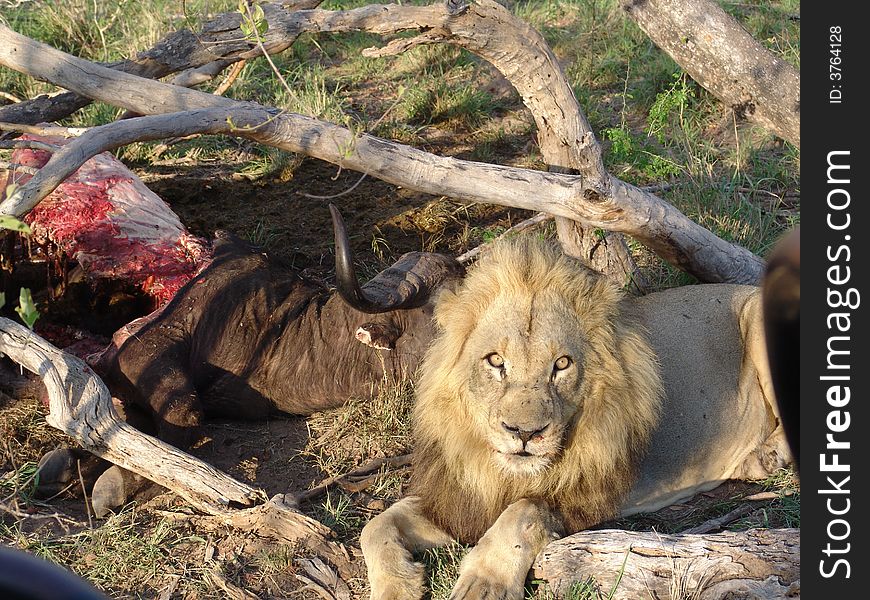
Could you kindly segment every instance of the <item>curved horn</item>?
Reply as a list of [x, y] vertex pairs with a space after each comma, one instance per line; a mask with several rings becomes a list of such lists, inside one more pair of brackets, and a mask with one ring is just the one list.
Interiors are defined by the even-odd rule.
[[330, 203], [329, 207], [332, 216], [336, 250], [336, 276], [338, 292], [347, 304], [360, 311], [368, 313], [380, 313], [394, 310], [415, 308], [424, 305], [428, 300], [433, 290], [446, 280], [464, 276], [464, 268], [454, 258], [434, 253], [412, 252], [405, 254], [392, 266], [386, 269], [361, 287], [353, 270], [353, 258], [344, 222], [337, 208]]

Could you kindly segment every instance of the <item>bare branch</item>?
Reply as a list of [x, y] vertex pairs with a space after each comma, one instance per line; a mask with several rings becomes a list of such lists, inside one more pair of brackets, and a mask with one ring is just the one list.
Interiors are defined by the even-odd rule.
[[0, 316], [0, 352], [42, 378], [48, 393], [49, 413], [45, 421], [76, 439], [87, 450], [175, 492], [199, 509], [225, 525], [261, 534], [286, 543], [301, 543], [343, 565], [347, 558], [346, 549], [329, 539], [331, 531], [318, 522], [296, 511], [277, 498], [267, 501], [265, 493], [238, 481], [200, 460], [137, 430], [119, 418], [112, 405], [110, 393], [104, 384], [83, 361], [59, 350], [25, 327]]
[[[587, 177], [509, 168], [436, 156], [406, 146], [304, 117], [141, 78], [108, 69], [69, 55], [29, 39], [0, 25], [0, 64], [145, 115], [185, 109], [221, 108], [225, 111], [200, 113], [201, 122], [171, 129], [167, 120], [142, 121], [135, 125], [145, 131], [126, 131], [126, 139], [154, 139], [192, 133], [232, 133], [283, 149], [310, 155], [402, 186], [424, 192], [547, 212], [608, 230], [630, 233], [665, 259], [705, 281], [758, 282], [764, 262], [746, 250], [725, 241], [693, 222], [670, 204], [608, 175], [609, 196], [603, 196], [601, 187]], [[22, 205], [10, 210], [11, 197], [0, 209], [18, 215]], [[397, 7], [419, 12], [420, 7]], [[14, 195], [20, 200], [23, 188]]]
[[488, 245], [495, 241], [520, 232], [537, 226], [553, 218], [553, 216], [546, 213], [538, 213], [538, 214], [511, 227], [499, 235], [493, 240], [480, 245], [460, 255], [456, 258], [458, 262], [465, 263], [475, 259]]
[[0, 122], [0, 131], [5, 131], [22, 133], [26, 133], [43, 136], [77, 137], [89, 129], [87, 128], [72, 128], [53, 125], [34, 125]]

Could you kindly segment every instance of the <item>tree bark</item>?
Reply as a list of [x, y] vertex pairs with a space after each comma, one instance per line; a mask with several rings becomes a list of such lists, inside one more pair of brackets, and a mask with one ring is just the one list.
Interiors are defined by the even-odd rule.
[[[203, 83], [216, 76], [227, 67], [243, 59], [242, 54], [252, 49], [238, 28], [241, 18], [238, 12], [221, 13], [205, 24], [198, 35], [185, 29], [168, 34], [150, 49], [142, 52], [134, 59], [119, 61], [105, 66], [141, 77], [157, 79], [179, 72], [172, 82], [175, 86], [190, 87]], [[42, 96], [0, 108], [0, 122], [6, 122], [31, 125], [43, 122], [53, 122], [63, 119], [93, 102], [91, 98], [71, 92], [63, 92], [58, 94]], [[282, 2], [286, 11], [315, 9], [323, 0], [299, 0], [295, 2]], [[279, 46], [266, 46], [270, 53], [279, 53], [293, 44], [296, 38], [284, 40]], [[209, 44], [202, 43], [205, 36]]]
[[235, 528], [258, 533], [284, 543], [301, 543], [333, 560], [338, 566], [346, 563], [347, 553], [341, 545], [328, 539], [333, 534], [327, 527], [282, 503], [280, 498], [268, 500], [264, 492], [238, 481], [200, 460], [134, 428], [119, 418], [113, 407], [110, 392], [96, 374], [81, 360], [59, 350], [28, 329], [8, 319], [0, 317], [0, 351], [30, 371], [40, 376], [47, 389], [49, 405], [48, 423], [72, 437], [85, 449], [177, 493], [198, 509]]
[[[725, 241], [695, 223], [665, 201], [608, 175], [609, 196], [603, 196], [600, 186], [581, 175], [567, 175], [501, 167], [435, 156], [412, 148], [297, 115], [140, 78], [112, 70], [69, 55], [19, 35], [0, 24], [0, 64], [91, 97], [143, 114], [216, 107], [228, 109], [225, 123], [208, 123], [211, 132], [228, 131], [277, 147], [303, 153], [419, 191], [542, 211], [609, 230], [630, 233], [666, 260], [705, 281], [758, 283], [764, 262], [745, 249]], [[359, 19], [373, 7], [365, 7], [350, 20], [355, 29], [367, 29]], [[444, 10], [440, 7], [427, 7], [432, 23]], [[291, 15], [318, 14], [323, 21], [325, 11], [302, 11]], [[384, 7], [380, 10], [406, 8], [417, 14], [421, 7]], [[468, 174], [479, 174], [483, 179], [468, 181]], [[536, 186], [545, 181], [552, 182], [543, 189]], [[370, 26], [384, 26], [377, 18]], [[326, 23], [315, 21], [323, 29]]]
[[799, 147], [800, 143], [800, 74], [794, 67], [768, 50], [753, 38], [742, 26], [711, 0], [621, 0], [622, 8], [658, 46], [673, 58], [694, 80], [741, 115], [758, 122], [777, 135]]
[[699, 600], [718, 600], [722, 598], [796, 598], [800, 596], [800, 535], [798, 529], [753, 529], [747, 531], [697, 535], [687, 534], [667, 535], [658, 533], [617, 530], [600, 530], [581, 532], [552, 543], [539, 555], [532, 569], [533, 578], [545, 581], [558, 597], [565, 597], [572, 585], [592, 579], [604, 596], [616, 600], [635, 600], [639, 598], [691, 598]]

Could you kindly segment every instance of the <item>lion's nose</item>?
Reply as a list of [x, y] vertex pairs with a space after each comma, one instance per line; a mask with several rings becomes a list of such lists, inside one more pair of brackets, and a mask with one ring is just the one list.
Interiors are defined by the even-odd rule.
[[507, 431], [521, 440], [525, 446], [532, 438], [543, 433], [548, 426], [548, 424], [540, 428], [532, 430], [510, 425], [502, 421], [502, 427]]

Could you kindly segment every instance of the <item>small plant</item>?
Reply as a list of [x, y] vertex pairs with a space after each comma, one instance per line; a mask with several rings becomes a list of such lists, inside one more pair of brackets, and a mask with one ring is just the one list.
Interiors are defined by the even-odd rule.
[[[21, 288], [19, 295], [19, 305], [14, 309], [24, 323], [32, 330], [36, 321], [40, 316], [33, 300], [31, 292], [29, 288]], [[32, 232], [27, 224], [10, 215], [0, 215], [0, 227], [21, 233], [28, 236]], [[0, 292], [0, 309], [5, 305], [5, 292]]]
[[239, 0], [238, 11], [242, 16], [242, 21], [239, 28], [247, 40], [252, 41], [256, 41], [264, 35], [268, 29], [268, 24], [262, 6], [258, 4], [253, 4], [247, 0]]
[[19, 467], [4, 474], [0, 479], [0, 493], [6, 499], [13, 497], [17, 497], [17, 500], [26, 504], [30, 502], [33, 494], [38, 484], [38, 480], [37, 463], [32, 461], [22, 463]]
[[318, 511], [321, 521], [330, 528], [343, 534], [357, 530], [362, 526], [363, 521], [350, 499], [348, 495], [342, 492], [333, 492], [327, 491], [326, 496]]
[[683, 117], [691, 99], [696, 95], [689, 83], [686, 73], [674, 73], [674, 81], [668, 89], [658, 94], [649, 112], [647, 121], [648, 127], [648, 136], [654, 137], [662, 144], [666, 142], [665, 131], [673, 113], [678, 112], [680, 125], [682, 129], [684, 121]]
[[383, 235], [380, 228], [376, 227], [376, 233], [372, 233], [371, 248], [373, 254], [377, 257], [379, 261], [385, 261], [386, 254], [390, 249], [388, 241]]

